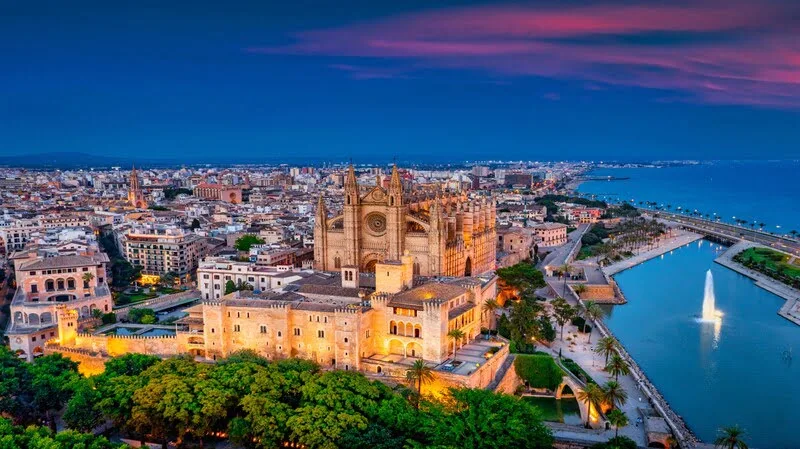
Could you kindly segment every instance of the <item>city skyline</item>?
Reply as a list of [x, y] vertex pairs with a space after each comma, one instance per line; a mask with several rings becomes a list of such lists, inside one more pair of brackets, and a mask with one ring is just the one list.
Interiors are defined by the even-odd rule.
[[319, 2], [215, 5], [211, 3], [123, 6], [84, 1], [69, 5], [12, 5], [0, 20], [0, 36], [7, 63], [0, 79], [0, 157], [69, 152], [124, 158], [169, 159], [191, 163], [271, 160], [292, 157], [334, 161], [377, 159], [479, 160], [503, 150], [508, 160], [796, 159], [800, 105], [800, 50], [791, 35], [798, 25], [798, 6], [787, 0], [674, 3], [586, 1], [566, 5], [553, 2], [405, 2], [401, 5], [370, 5], [348, 2], [332, 6]]

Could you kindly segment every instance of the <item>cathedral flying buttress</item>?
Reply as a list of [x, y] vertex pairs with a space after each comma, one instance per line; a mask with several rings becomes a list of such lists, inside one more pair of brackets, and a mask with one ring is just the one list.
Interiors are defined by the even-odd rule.
[[469, 199], [465, 193], [455, 194], [441, 192], [438, 188], [418, 188], [405, 191], [397, 166], [393, 167], [388, 189], [378, 184], [366, 190], [359, 187], [352, 165], [346, 175], [343, 206], [339, 214], [330, 218], [321, 195], [317, 207], [315, 225], [315, 269], [337, 271], [344, 266], [354, 266], [365, 272], [374, 271], [376, 262], [398, 261], [406, 251], [414, 258], [414, 274], [425, 276], [471, 276], [495, 269], [496, 249], [496, 207], [494, 201], [485, 197]]

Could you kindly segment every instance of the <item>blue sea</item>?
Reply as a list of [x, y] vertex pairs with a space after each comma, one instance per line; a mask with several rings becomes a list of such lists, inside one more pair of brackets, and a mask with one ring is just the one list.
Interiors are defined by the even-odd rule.
[[664, 205], [671, 204], [674, 211], [678, 206], [691, 211], [697, 210], [705, 214], [717, 214], [723, 221], [732, 223], [734, 218], [765, 224], [764, 230], [784, 234], [792, 230], [800, 231], [800, 202], [798, 196], [800, 181], [800, 161], [727, 161], [705, 163], [697, 165], [661, 168], [637, 168], [599, 169], [591, 172], [591, 176], [604, 176], [627, 177], [631, 179], [616, 181], [587, 181], [579, 187], [578, 192], [597, 195], [597, 199], [614, 200], [633, 200], [638, 205], [638, 201], [654, 201]]

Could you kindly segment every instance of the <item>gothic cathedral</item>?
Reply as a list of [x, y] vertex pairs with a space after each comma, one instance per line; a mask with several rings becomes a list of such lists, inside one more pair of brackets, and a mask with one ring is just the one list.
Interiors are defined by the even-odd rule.
[[329, 218], [322, 196], [317, 205], [314, 236], [314, 261], [316, 270], [338, 271], [344, 266], [358, 267], [360, 271], [374, 272], [376, 263], [398, 261], [406, 252], [413, 257], [413, 274], [425, 276], [472, 276], [495, 269], [496, 249], [496, 209], [494, 201], [486, 198], [470, 199], [464, 194], [441, 194], [438, 189], [423, 189], [405, 193], [396, 165], [393, 169], [388, 190], [378, 184], [362, 195], [351, 164], [346, 175], [343, 209], [339, 215]]

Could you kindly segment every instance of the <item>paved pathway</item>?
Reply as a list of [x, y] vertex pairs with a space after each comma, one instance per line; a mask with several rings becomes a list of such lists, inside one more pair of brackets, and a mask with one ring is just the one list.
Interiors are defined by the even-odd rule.
[[640, 250], [640, 252], [632, 257], [610, 265], [602, 269], [607, 275], [611, 276], [625, 270], [690, 243], [703, 238], [703, 236], [693, 232], [676, 230], [674, 236], [660, 241], [658, 247], [648, 250]]

